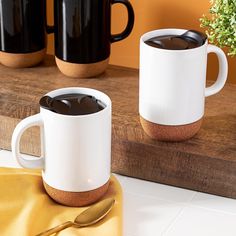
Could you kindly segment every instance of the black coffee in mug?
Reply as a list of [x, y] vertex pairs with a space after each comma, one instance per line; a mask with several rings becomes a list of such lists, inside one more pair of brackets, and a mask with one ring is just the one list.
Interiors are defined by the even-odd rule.
[[44, 108], [52, 111], [56, 113], [67, 115], [85, 115], [95, 113], [100, 111], [104, 109], [105, 108], [105, 104], [100, 101], [93, 96], [85, 94], [80, 94], [73, 93], [69, 94], [65, 94], [54, 97], [53, 98], [49, 96], [45, 96], [40, 99], [40, 106]]
[[150, 46], [163, 49], [176, 50], [182, 50], [195, 48], [201, 46], [206, 42], [207, 36], [204, 34], [195, 30], [190, 30], [183, 33], [185, 34], [179, 35], [164, 35], [153, 37], [152, 38], [145, 41], [146, 44]]
[[46, 22], [46, 0], [0, 0], [0, 51], [1, 49], [0, 59], [1, 63], [7, 66], [14, 67], [27, 67], [35, 65], [39, 63], [43, 58], [45, 54], [46, 50], [46, 33], [47, 29]]
[[[99, 74], [103, 72], [107, 66], [110, 54], [110, 44], [121, 40], [127, 37], [131, 33], [134, 22], [134, 12], [129, 0], [54, 0], [54, 13], [55, 35], [55, 50], [56, 62], [60, 70], [65, 74], [72, 77], [91, 77]], [[126, 28], [122, 33], [115, 35], [111, 35], [111, 5], [118, 3], [124, 4], [128, 12], [128, 20]]]

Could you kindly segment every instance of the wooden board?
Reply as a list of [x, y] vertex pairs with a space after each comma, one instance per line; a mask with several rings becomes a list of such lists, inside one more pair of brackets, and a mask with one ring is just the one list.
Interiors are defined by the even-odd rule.
[[[97, 78], [89, 79], [75, 79], [66, 77], [60, 73], [56, 67], [52, 56], [47, 56], [44, 62], [38, 67], [26, 69], [10, 69], [0, 65], [0, 148], [10, 149], [11, 134], [16, 124], [22, 119], [39, 111], [38, 99], [49, 91], [59, 88], [73, 86], [91, 87], [103, 91], [111, 97], [113, 105], [112, 170], [116, 173], [167, 184], [196, 190], [229, 197], [236, 198], [236, 85], [227, 84], [222, 92], [206, 99], [206, 110], [202, 128], [195, 137], [187, 141], [179, 143], [158, 142], [149, 138], [143, 131], [140, 125], [138, 111], [138, 70], [115, 66], [109, 66], [106, 72]], [[27, 131], [22, 142], [22, 151], [30, 154], [39, 155], [39, 147], [38, 128]]]

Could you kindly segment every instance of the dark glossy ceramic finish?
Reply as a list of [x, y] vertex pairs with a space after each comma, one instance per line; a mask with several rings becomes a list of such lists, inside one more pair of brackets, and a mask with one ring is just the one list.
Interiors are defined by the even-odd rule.
[[[110, 43], [121, 40], [128, 36], [132, 30], [134, 22], [134, 14], [131, 4], [126, 0], [54, 0], [54, 13], [55, 35], [55, 55], [60, 59], [68, 62], [85, 64], [86, 63], [93, 63], [104, 60], [110, 56]], [[126, 29], [120, 34], [111, 36], [111, 4], [115, 3], [120, 3], [126, 5], [128, 12], [128, 21]]]
[[45, 15], [46, 5], [45, 0], [0, 0], [0, 50], [11, 53], [28, 53], [37, 51], [41, 50], [46, 47], [45, 35], [46, 31]]

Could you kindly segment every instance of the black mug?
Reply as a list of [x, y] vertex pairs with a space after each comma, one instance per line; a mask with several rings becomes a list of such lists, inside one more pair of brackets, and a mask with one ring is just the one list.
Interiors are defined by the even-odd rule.
[[[110, 44], [121, 40], [127, 37], [131, 33], [134, 23], [134, 12], [129, 0], [54, 0], [55, 48], [56, 63], [61, 72], [70, 77], [90, 77], [95, 76], [103, 72], [106, 68], [108, 64], [110, 53]], [[122, 33], [115, 35], [111, 35], [111, 5], [117, 3], [124, 4], [128, 11], [128, 22], [126, 28]]]
[[7, 66], [16, 68], [33, 66], [37, 64], [42, 61], [46, 52], [46, 32], [50, 33], [52, 30], [51, 28], [46, 26], [46, 0], [0, 0], [0, 62]]

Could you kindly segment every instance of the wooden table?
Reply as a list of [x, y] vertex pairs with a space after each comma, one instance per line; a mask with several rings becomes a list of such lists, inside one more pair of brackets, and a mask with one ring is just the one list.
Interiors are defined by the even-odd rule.
[[[41, 66], [25, 69], [11, 69], [0, 65], [0, 130], [1, 136], [0, 147], [4, 149], [10, 149], [11, 135], [16, 124], [22, 119], [39, 111], [38, 99], [49, 91], [62, 87], [79, 86], [95, 88], [106, 93], [111, 97], [113, 104], [113, 126], [112, 149], [112, 171], [121, 174], [162, 183], [229, 197], [236, 198], [236, 85], [229, 84], [218, 94], [206, 99], [206, 110], [203, 125], [199, 133], [193, 138], [184, 142], [160, 142], [150, 139], [143, 131], [139, 123], [138, 106], [138, 70], [115, 66], [109, 66], [106, 72], [97, 78], [87, 79], [74, 79], [66, 77], [59, 72], [52, 56], [47, 56]], [[39, 155], [39, 132], [37, 128], [32, 128], [25, 133], [21, 143], [22, 151], [29, 154]]]

